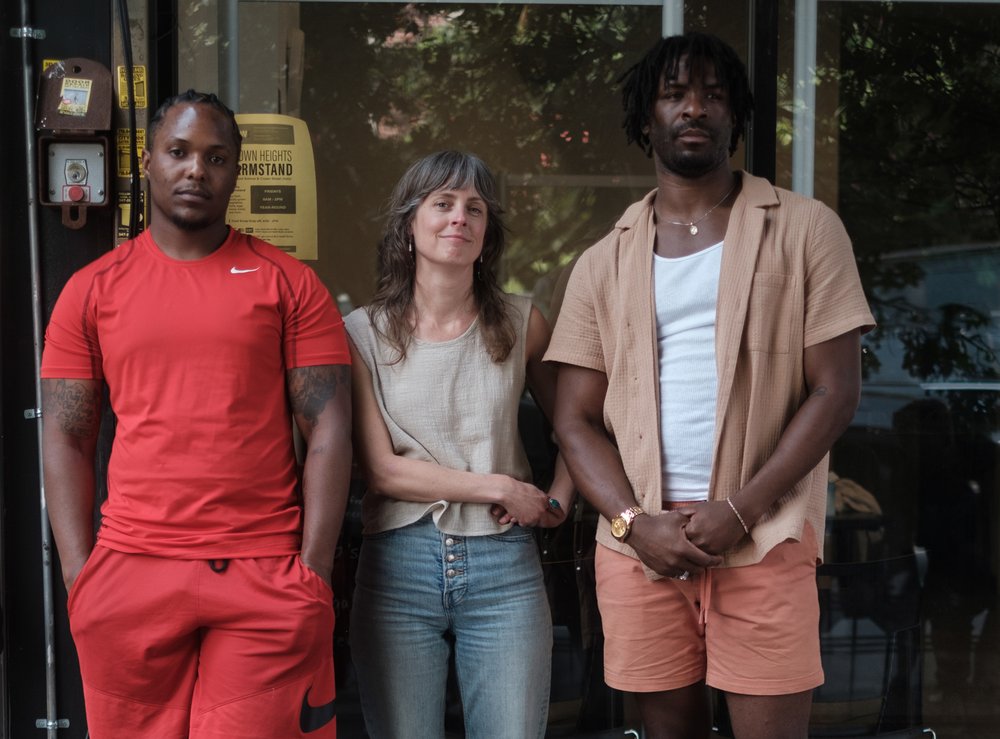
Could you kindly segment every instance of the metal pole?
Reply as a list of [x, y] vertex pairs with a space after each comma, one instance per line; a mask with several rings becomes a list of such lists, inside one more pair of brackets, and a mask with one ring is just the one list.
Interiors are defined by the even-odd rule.
[[661, 25], [661, 36], [664, 38], [675, 35], [680, 35], [684, 33], [684, 4], [683, 0], [662, 0]]
[[220, 41], [218, 45], [219, 53], [219, 93], [223, 101], [235, 112], [240, 112], [239, 83], [239, 0], [222, 0], [219, 4], [218, 10], [219, 16], [219, 33]]
[[41, 383], [40, 376], [43, 329], [38, 220], [38, 176], [36, 168], [36, 148], [34, 130], [33, 70], [30, 42], [35, 37], [31, 33], [29, 0], [21, 0], [21, 37], [24, 107], [24, 121], [30, 264], [32, 304], [33, 348], [35, 372], [35, 394], [34, 407], [25, 411], [26, 418], [34, 419], [37, 431], [39, 478], [44, 630], [46, 669], [46, 718], [36, 720], [36, 728], [46, 729], [48, 739], [56, 739], [56, 732], [62, 723], [68, 726], [68, 722], [60, 722], [57, 716], [57, 701], [55, 659], [54, 612], [52, 578], [52, 554], [51, 535], [44, 493], [44, 477], [42, 459]]
[[794, 72], [795, 80], [793, 126], [793, 165], [792, 190], [809, 198], [814, 195], [815, 147], [815, 119], [818, 0], [795, 0], [795, 49]]
[[777, 94], [778, 0], [750, 0], [750, 22], [748, 66], [750, 72], [755, 108], [746, 136], [747, 170], [755, 175], [764, 177], [774, 184], [776, 179], [776, 126]]

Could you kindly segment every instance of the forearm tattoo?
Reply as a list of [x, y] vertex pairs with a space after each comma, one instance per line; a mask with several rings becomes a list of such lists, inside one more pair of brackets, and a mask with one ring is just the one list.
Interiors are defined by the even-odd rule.
[[315, 427], [322, 412], [328, 402], [339, 393], [350, 392], [350, 367], [346, 365], [324, 365], [312, 367], [296, 368], [288, 372], [288, 388], [290, 401], [293, 412], [307, 421], [311, 427]]
[[83, 438], [94, 437], [97, 433], [100, 425], [101, 389], [99, 385], [91, 381], [81, 381], [61, 379], [43, 380], [43, 418], [50, 422], [56, 423], [61, 431], [68, 435]]

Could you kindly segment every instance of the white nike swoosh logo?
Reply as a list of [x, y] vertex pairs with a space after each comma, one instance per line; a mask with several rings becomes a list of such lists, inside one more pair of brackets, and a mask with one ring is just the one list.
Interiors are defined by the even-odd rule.
[[256, 271], [260, 268], [258, 267], [246, 269], [240, 269], [234, 266], [230, 270], [231, 274], [238, 274], [251, 273]]

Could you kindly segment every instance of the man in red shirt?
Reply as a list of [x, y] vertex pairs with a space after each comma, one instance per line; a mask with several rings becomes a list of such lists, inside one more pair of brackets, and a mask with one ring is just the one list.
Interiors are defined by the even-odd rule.
[[[48, 327], [42, 369], [45, 493], [66, 586], [71, 629], [79, 653], [91, 737], [336, 737], [331, 576], [334, 551], [347, 497], [351, 453], [349, 357], [341, 316], [313, 270], [271, 245], [227, 227], [225, 215], [237, 178], [241, 138], [232, 112], [213, 95], [190, 91], [166, 101], [152, 118], [143, 159], [151, 202], [150, 229], [74, 274], [59, 299]], [[100, 528], [94, 538], [95, 458], [104, 383], [117, 421]], [[307, 452], [300, 477], [294, 454], [292, 421], [306, 440]]]

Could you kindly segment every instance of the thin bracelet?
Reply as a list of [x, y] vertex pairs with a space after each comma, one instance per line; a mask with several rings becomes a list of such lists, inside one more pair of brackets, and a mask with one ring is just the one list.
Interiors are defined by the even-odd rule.
[[730, 497], [727, 496], [726, 501], [736, 516], [743, 528], [746, 534], [750, 534], [750, 530], [740, 513], [733, 502]]

